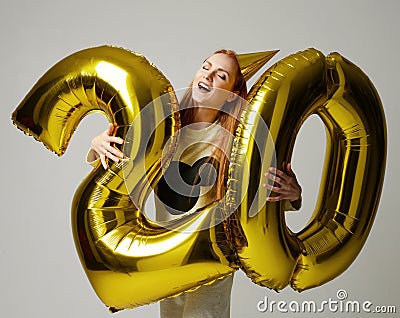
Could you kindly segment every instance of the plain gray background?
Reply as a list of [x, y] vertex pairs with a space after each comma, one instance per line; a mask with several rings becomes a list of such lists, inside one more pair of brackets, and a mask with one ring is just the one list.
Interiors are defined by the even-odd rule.
[[[388, 153], [385, 183], [377, 215], [371, 232], [361, 253], [345, 273], [323, 286], [299, 294], [288, 287], [279, 293], [255, 285], [241, 272], [236, 273], [232, 295], [232, 317], [272, 317], [306, 316], [340, 317], [349, 315], [335, 313], [311, 314], [259, 313], [255, 305], [266, 296], [274, 301], [313, 300], [317, 302], [335, 298], [339, 288], [347, 291], [349, 300], [370, 301], [375, 305], [396, 305], [399, 313], [400, 305], [398, 293], [400, 259], [397, 234], [400, 228], [400, 215], [398, 209], [399, 148], [398, 144], [399, 130], [397, 105], [398, 97], [400, 6], [398, 1], [210, 1], [101, 1], [60, 1], [40, 0], [32, 1], [2, 1], [0, 9], [1, 119], [2, 152], [1, 166], [4, 182], [1, 187], [0, 256], [0, 297], [1, 317], [111, 317], [92, 289], [78, 259], [71, 234], [70, 207], [75, 189], [91, 168], [84, 161], [91, 138], [106, 128], [106, 119], [97, 114], [86, 117], [78, 128], [65, 155], [60, 160], [42, 145], [13, 126], [10, 117], [12, 112], [38, 79], [53, 65], [64, 57], [81, 49], [104, 44], [112, 44], [142, 53], [168, 77], [176, 89], [187, 85], [203, 59], [218, 48], [231, 48], [240, 53], [276, 49], [282, 50], [269, 65], [290, 54], [313, 46], [326, 54], [336, 50], [359, 66], [373, 81], [381, 97], [386, 115], [388, 131]], [[293, 165], [304, 190], [304, 205], [298, 214], [288, 214], [287, 221], [293, 229], [300, 229], [312, 213], [318, 190], [325, 144], [324, 130], [318, 118], [310, 118], [300, 131], [293, 156]], [[158, 317], [158, 304], [120, 312], [115, 317]]]

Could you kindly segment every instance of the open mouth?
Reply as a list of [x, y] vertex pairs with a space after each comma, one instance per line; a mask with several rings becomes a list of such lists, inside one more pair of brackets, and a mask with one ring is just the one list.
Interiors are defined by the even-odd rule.
[[210, 92], [211, 90], [211, 88], [205, 84], [201, 82], [200, 83], [199, 81], [198, 86], [200, 90]]

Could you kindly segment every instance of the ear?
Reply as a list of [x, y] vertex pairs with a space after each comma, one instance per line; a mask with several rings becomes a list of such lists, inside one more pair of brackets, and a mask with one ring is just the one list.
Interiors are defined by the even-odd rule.
[[239, 97], [238, 95], [239, 91], [234, 91], [230, 93], [229, 94], [226, 100], [227, 102], [231, 102], [238, 98]]

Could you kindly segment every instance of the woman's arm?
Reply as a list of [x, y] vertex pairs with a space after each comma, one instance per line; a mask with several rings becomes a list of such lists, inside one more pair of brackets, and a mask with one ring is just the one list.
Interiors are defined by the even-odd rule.
[[100, 158], [102, 164], [105, 170], [108, 166], [106, 160], [107, 157], [116, 162], [117, 162], [124, 157], [122, 152], [118, 149], [110, 145], [113, 142], [119, 144], [123, 144], [123, 140], [121, 138], [113, 136], [112, 135], [114, 131], [114, 125], [109, 123], [108, 129], [101, 134], [92, 139], [91, 147], [87, 156], [87, 161], [92, 162]]
[[266, 188], [277, 194], [276, 196], [268, 196], [266, 201], [273, 202], [284, 200], [289, 200], [292, 207], [297, 210], [300, 209], [302, 201], [301, 195], [302, 193], [302, 189], [297, 180], [296, 176], [291, 167], [291, 163], [285, 163], [285, 161], [282, 165], [282, 170], [270, 167], [270, 172], [265, 173], [265, 176], [274, 183], [273, 185], [267, 184], [263, 184]]

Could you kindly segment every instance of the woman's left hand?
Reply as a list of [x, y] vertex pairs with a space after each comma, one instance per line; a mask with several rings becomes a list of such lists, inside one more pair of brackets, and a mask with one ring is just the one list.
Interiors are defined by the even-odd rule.
[[283, 200], [298, 201], [301, 197], [302, 189], [297, 180], [296, 176], [291, 167], [291, 163], [282, 162], [282, 170], [271, 167], [269, 172], [265, 173], [265, 177], [274, 182], [273, 186], [267, 183], [262, 185], [273, 192], [277, 194], [276, 196], [268, 196], [266, 200], [272, 202]]

